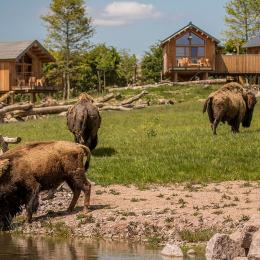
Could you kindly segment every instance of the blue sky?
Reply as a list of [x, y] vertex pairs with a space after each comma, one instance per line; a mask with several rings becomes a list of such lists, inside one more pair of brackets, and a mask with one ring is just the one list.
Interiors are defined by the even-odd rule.
[[[89, 14], [93, 19], [94, 26], [96, 31], [94, 37], [91, 39], [93, 43], [105, 43], [116, 47], [119, 49], [127, 49], [140, 56], [154, 43], [165, 38], [187, 24], [191, 21], [199, 27], [217, 38], [221, 39], [221, 33], [224, 29], [225, 4], [228, 0], [140, 0], [125, 0], [121, 1], [117, 0], [86, 0], [86, 6]], [[41, 14], [47, 12], [50, 0], [1, 0], [0, 17], [0, 41], [7, 41], [37, 39], [43, 42], [46, 35], [46, 30], [40, 18]]]

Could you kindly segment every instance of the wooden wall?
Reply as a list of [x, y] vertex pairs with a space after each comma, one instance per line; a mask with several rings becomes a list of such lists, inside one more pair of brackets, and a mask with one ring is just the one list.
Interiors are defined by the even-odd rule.
[[260, 54], [260, 46], [258, 47], [247, 48], [247, 53], [250, 54]]
[[174, 67], [177, 67], [176, 60], [176, 50], [175, 52], [176, 44], [176, 39], [180, 38], [181, 37], [188, 32], [192, 32], [200, 37], [205, 40], [205, 57], [210, 59], [211, 66], [214, 71], [215, 67], [215, 62], [216, 44], [213, 40], [206, 35], [199, 31], [192, 28], [193, 29], [188, 29], [184, 31], [180, 34], [174, 38], [171, 39], [162, 45], [163, 51], [164, 62], [162, 63], [164, 64], [163, 69], [163, 73], [167, 73], [166, 72]]
[[7, 61], [3, 61], [5, 62], [0, 62], [0, 90], [3, 91], [9, 91], [10, 74], [10, 63]]
[[216, 68], [215, 72], [218, 73], [228, 74], [226, 73], [234, 74], [245, 74], [250, 73], [254, 74], [256, 73], [260, 74], [260, 54], [243, 54], [239, 55], [217, 55], [216, 58]]

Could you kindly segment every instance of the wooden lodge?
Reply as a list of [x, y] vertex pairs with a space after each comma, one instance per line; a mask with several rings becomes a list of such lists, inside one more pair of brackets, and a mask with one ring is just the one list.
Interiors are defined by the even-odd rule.
[[44, 77], [43, 76], [43, 64], [46, 63], [55, 61], [54, 57], [36, 40], [34, 41], [5, 42], [0, 42], [0, 94], [2, 94], [11, 91], [15, 93], [30, 93], [51, 92], [57, 90], [55, 86], [49, 86]]
[[260, 38], [258, 37], [248, 42], [245, 46], [248, 54], [234, 55], [225, 55], [221, 54], [222, 49], [219, 45], [220, 41], [196, 26], [190, 22], [189, 24], [161, 42], [161, 46], [163, 50], [163, 74], [174, 82], [179, 81], [191, 80], [195, 78], [203, 79], [207, 79], [209, 75], [220, 76], [252, 76], [259, 78], [260, 76]]

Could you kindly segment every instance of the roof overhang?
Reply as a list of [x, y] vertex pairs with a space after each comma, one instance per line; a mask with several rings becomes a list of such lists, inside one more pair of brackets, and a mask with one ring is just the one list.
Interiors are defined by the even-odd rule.
[[215, 44], [219, 44], [220, 42], [220, 41], [211, 35], [207, 33], [203, 30], [198, 27], [191, 22], [188, 25], [182, 28], [178, 31], [161, 41], [161, 46], [162, 46], [173, 38], [174, 38], [180, 35], [184, 32], [188, 30], [193, 28], [194, 29], [202, 34], [203, 34], [210, 38], [215, 42], [217, 43]]

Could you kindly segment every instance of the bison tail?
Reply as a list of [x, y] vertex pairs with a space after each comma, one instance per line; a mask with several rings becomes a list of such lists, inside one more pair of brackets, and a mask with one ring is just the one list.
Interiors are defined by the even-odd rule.
[[85, 169], [86, 171], [89, 167], [89, 164], [91, 156], [91, 154], [90, 150], [87, 146], [79, 144], [79, 146], [83, 149], [85, 157], [86, 155], [87, 157], [87, 159], [85, 163]]

